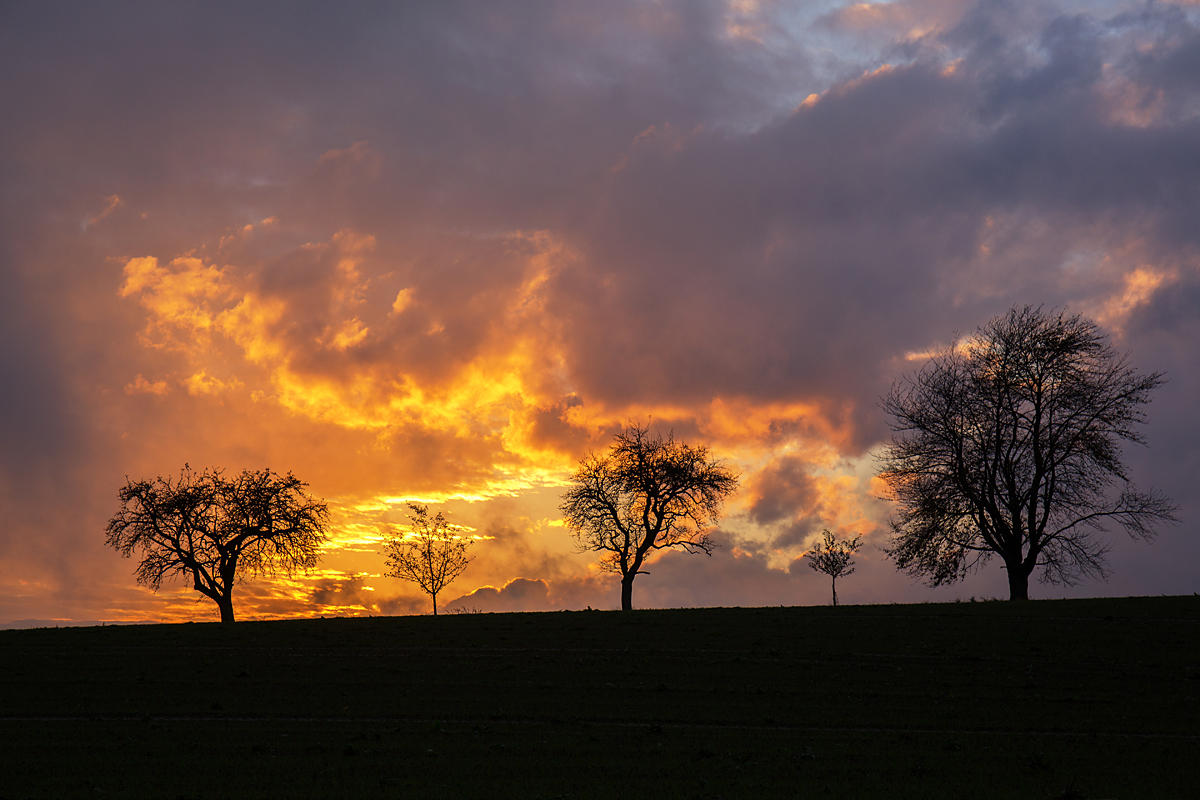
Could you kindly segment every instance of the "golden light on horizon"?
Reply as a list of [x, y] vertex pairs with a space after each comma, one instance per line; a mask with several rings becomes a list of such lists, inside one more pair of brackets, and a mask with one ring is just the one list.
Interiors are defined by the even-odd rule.
[[[0, 146], [0, 376], [0, 620], [207, 618], [210, 610], [182, 583], [150, 595], [101, 536], [123, 480], [177, 474], [181, 467], [291, 471], [331, 506], [330, 540], [318, 572], [239, 587], [243, 617], [423, 612], [423, 599], [383, 573], [382, 538], [406, 524], [407, 502], [426, 503], [478, 538], [473, 561], [452, 588], [487, 609], [603, 607], [613, 592], [558, 519], [562, 493], [580, 460], [633, 422], [705, 447], [741, 476], [714, 534], [724, 545], [710, 557], [661, 556], [644, 588], [646, 605], [823, 603], [825, 591], [795, 561], [824, 529], [865, 538], [858, 599], [882, 602], [931, 596], [890, 565], [879, 550], [890, 530], [871, 455], [891, 436], [879, 398], [941, 346], [968, 346], [976, 327], [1015, 304], [1067, 308], [1096, 320], [1134, 362], [1169, 374], [1137, 471], [1186, 506], [1193, 443], [1199, 249], [1195, 208], [1197, 88], [1186, 57], [1200, 22], [1196, 2], [1079, 8], [1025, 2], [1019, 15], [958, 1], [811, 4], [729, 0], [715, 4], [587, 4], [532, 11], [499, 3], [428, 10], [306, 7], [284, 25], [257, 6], [237, 6], [237, 24], [153, 5], [55, 15], [32, 3], [7, 26], [5, 118]], [[1183, 539], [1160, 540], [1162, 559], [1132, 558], [1105, 591], [1190, 590], [1196, 557]], [[1055, 23], [1066, 12], [1079, 23], [1068, 43]]]

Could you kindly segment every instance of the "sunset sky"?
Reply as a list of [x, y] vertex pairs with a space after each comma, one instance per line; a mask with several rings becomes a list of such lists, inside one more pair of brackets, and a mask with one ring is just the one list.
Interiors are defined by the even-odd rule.
[[682, 2], [206, 3], [3, 3], [0, 19], [0, 624], [218, 619], [216, 606], [178, 581], [155, 594], [135, 584], [132, 563], [104, 545], [104, 529], [125, 479], [177, 475], [182, 466], [292, 471], [331, 506], [331, 541], [316, 573], [240, 586], [233, 599], [240, 618], [426, 612], [427, 600], [414, 585], [384, 577], [383, 536], [406, 523], [407, 501], [426, 502], [476, 538], [471, 565], [443, 596], [447, 604], [497, 611], [619, 606], [619, 585], [576, 548], [559, 518], [560, 495], [573, 466], [633, 420], [707, 447], [741, 475], [741, 490], [726, 504], [713, 557], [669, 553], [635, 582], [636, 607], [828, 603], [829, 584], [800, 558], [825, 529], [866, 538], [855, 575], [838, 582], [842, 603], [912, 602], [1007, 596], [998, 560], [958, 585], [933, 590], [897, 572], [881, 551], [889, 512], [873, 455], [890, 434], [878, 398], [931, 352], [1019, 303], [1066, 309], [1094, 318], [1142, 371], [1168, 374], [1149, 409], [1148, 446], [1125, 449], [1132, 480], [1174, 498], [1182, 521], [1147, 545], [1110, 531], [1112, 578], [1071, 587], [1031, 585], [1033, 597], [1184, 594], [1200, 588], [1200, 3], [915, 0], [866, 3]]

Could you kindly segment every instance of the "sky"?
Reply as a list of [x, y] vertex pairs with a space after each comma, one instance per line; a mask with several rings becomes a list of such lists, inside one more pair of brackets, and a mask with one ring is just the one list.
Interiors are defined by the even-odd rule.
[[292, 471], [331, 509], [330, 542], [312, 574], [246, 582], [233, 595], [239, 618], [426, 613], [428, 601], [416, 586], [384, 575], [383, 540], [407, 525], [407, 502], [425, 502], [474, 539], [472, 564], [441, 597], [446, 606], [485, 612], [619, 607], [619, 585], [576, 547], [557, 510], [573, 467], [632, 421], [706, 448], [741, 476], [717, 526], [713, 556], [666, 552], [634, 586], [635, 607], [827, 604], [830, 586], [802, 557], [824, 530], [865, 537], [855, 573], [838, 583], [842, 603], [922, 602], [1007, 596], [998, 560], [955, 585], [933, 589], [897, 571], [885, 554], [890, 510], [874, 458], [891, 434], [879, 398], [936, 350], [1019, 304], [1066, 310], [1092, 318], [1143, 373], [1165, 372], [1139, 446], [1124, 450], [1132, 480], [1174, 498], [1181, 521], [1147, 544], [1110, 531], [1109, 580], [1030, 587], [1033, 598], [1181, 594], [1200, 591], [1200, 415], [1200, 3], [921, 0], [871, 3], [583, 2], [0, 4], [0, 448], [0, 624], [217, 620], [217, 607], [179, 581], [153, 593], [134, 582], [134, 563], [105, 545], [104, 529], [126, 480], [177, 475], [182, 467]]

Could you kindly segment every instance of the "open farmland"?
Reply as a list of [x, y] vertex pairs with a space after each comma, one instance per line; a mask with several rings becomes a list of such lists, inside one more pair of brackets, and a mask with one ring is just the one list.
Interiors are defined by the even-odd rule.
[[697, 797], [1164, 798], [1193, 796], [1200, 774], [1200, 597], [1149, 598], [876, 606], [496, 614], [0, 631], [0, 797]]

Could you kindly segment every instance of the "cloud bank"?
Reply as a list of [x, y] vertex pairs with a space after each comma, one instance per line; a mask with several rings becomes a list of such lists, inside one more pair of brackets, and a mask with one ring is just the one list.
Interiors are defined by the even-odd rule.
[[[1126, 453], [1138, 483], [1159, 487], [1181, 504], [1184, 523], [1148, 547], [1113, 538], [1113, 580], [1035, 595], [1195, 592], [1200, 545], [1192, 534], [1200, 453], [1194, 409], [1200, 362], [1200, 18], [1192, 3], [902, 1], [872, 4], [678, 3], [446, 3], [435, 7], [121, 4], [81, 8], [68, 19], [31, 3], [0, 11], [0, 110], [0, 417], [0, 619], [177, 619], [212, 616], [183, 589], [155, 597], [132, 585], [132, 565], [103, 548], [103, 528], [123, 481], [193, 466], [293, 470], [335, 509], [334, 542], [317, 576], [243, 587], [242, 616], [420, 612], [420, 593], [382, 574], [381, 538], [405, 521], [405, 500], [433, 503], [479, 536], [475, 562], [453, 587], [465, 604], [496, 610], [610, 606], [606, 586], [558, 523], [557, 494], [575, 462], [630, 420], [648, 420], [729, 460], [743, 477], [721, 526], [726, 545], [711, 558], [666, 555], [637, 583], [635, 603], [650, 605], [824, 603], [825, 585], [795, 561], [824, 527], [884, 544], [888, 510], [874, 482], [871, 452], [889, 433], [877, 399], [925, 353], [1020, 303], [1070, 308], [1095, 318], [1141, 369], [1169, 374], [1150, 411], [1149, 448]], [[848, 601], [884, 602], [1003, 594], [993, 570], [947, 592], [911, 584], [873, 550], [843, 589]]]

